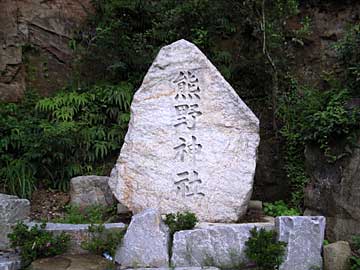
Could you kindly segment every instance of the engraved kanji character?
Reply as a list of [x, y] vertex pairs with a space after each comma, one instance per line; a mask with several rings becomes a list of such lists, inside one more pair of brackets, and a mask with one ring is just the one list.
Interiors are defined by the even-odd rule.
[[177, 194], [181, 194], [182, 197], [190, 197], [196, 195], [204, 196], [206, 195], [202, 192], [198, 192], [199, 186], [202, 182], [197, 171], [193, 170], [190, 174], [188, 171], [180, 172], [182, 173], [177, 173], [177, 177], [180, 179], [173, 182], [176, 186], [177, 190]]
[[177, 126], [183, 125], [187, 126], [188, 129], [194, 129], [195, 127], [196, 122], [196, 118], [201, 115], [202, 115], [202, 113], [199, 109], [199, 105], [197, 104], [193, 104], [189, 105], [185, 104], [180, 104], [182, 105], [176, 105], [175, 107], [177, 114], [177, 123], [173, 126], [175, 127], [179, 127]]
[[175, 158], [175, 159], [179, 159], [180, 161], [184, 162], [186, 156], [190, 156], [192, 161], [196, 161], [196, 155], [201, 152], [202, 146], [203, 145], [196, 143], [198, 139], [194, 136], [191, 136], [191, 142], [187, 144], [187, 140], [185, 138], [181, 137], [179, 138], [181, 142], [182, 143], [177, 146], [173, 149], [177, 151]]
[[186, 71], [180, 71], [178, 77], [173, 81], [177, 86], [177, 93], [174, 99], [178, 100], [181, 96], [182, 99], [187, 99], [188, 96], [191, 100], [195, 97], [199, 99], [200, 99], [199, 92], [200, 94], [200, 89], [198, 85], [199, 81], [195, 74], [189, 71], [185, 72]]

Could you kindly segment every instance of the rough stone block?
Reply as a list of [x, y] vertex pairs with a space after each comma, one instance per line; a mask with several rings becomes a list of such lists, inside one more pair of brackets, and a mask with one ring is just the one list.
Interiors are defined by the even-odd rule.
[[114, 204], [114, 200], [111, 189], [108, 184], [109, 177], [103, 176], [99, 176], [91, 175], [89, 176], [79, 176], [71, 179], [70, 184], [70, 190], [71, 204], [77, 205], [83, 207], [96, 204], [105, 206]]
[[30, 210], [30, 204], [29, 200], [25, 199], [21, 199], [15, 196], [11, 195], [4, 194], [0, 194], [0, 224], [15, 223], [19, 221], [23, 221], [29, 218]]
[[0, 270], [17, 270], [21, 268], [21, 263], [19, 255], [15, 253], [4, 252], [0, 252]]
[[324, 270], [346, 270], [350, 269], [350, 262], [349, 260], [351, 256], [351, 249], [349, 243], [345, 241], [339, 241], [334, 243], [324, 246]]
[[193, 230], [182, 231], [175, 233], [174, 237], [171, 262], [173, 266], [177, 267], [194, 266], [215, 266], [221, 268], [235, 268], [240, 265], [249, 262], [245, 255], [245, 243], [248, 239], [250, 235], [250, 230], [255, 227], [270, 230], [274, 230], [274, 224], [268, 223], [230, 224], [214, 224], [204, 223], [199, 225]]
[[115, 261], [120, 264], [122, 268], [155, 267], [167, 267], [169, 264], [169, 231], [166, 225], [162, 221], [159, 211], [152, 209], [148, 209], [134, 216], [127, 230], [122, 244], [116, 252]]
[[285, 259], [284, 263], [280, 266], [280, 270], [299, 270], [322, 269], [323, 263], [321, 254], [324, 237], [325, 227], [325, 217], [319, 216], [315, 217], [305, 216], [284, 216], [275, 218], [275, 224], [279, 240], [287, 243]]

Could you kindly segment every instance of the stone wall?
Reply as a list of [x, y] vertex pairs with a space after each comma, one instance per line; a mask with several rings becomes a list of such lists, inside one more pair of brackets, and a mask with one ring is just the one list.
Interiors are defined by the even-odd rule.
[[0, 0], [0, 7], [1, 12], [0, 21], [0, 101], [17, 101], [22, 97], [24, 92], [27, 87], [35, 87], [42, 95], [47, 95], [57, 90], [66, 84], [70, 76], [72, 54], [68, 44], [76, 28], [83, 23], [88, 16], [93, 10], [90, 0]]

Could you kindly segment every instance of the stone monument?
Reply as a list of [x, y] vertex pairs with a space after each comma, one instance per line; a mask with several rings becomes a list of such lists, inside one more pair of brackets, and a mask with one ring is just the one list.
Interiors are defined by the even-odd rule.
[[161, 214], [182, 211], [193, 211], [201, 221], [214, 222], [233, 222], [245, 213], [252, 191], [256, 162], [257, 149], [259, 142], [259, 120], [239, 97], [218, 71], [200, 50], [193, 44], [185, 40], [180, 40], [162, 48], [146, 75], [140, 88], [135, 94], [131, 107], [131, 118], [123, 147], [117, 162], [111, 173], [109, 184], [117, 199], [135, 213], [148, 208], [157, 208]]

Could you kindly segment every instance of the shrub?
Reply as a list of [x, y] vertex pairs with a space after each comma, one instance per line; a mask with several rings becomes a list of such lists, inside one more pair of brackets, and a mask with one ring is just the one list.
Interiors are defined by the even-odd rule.
[[360, 268], [360, 235], [357, 235], [352, 237], [353, 257], [352, 255], [350, 258], [350, 260], [351, 270], [359, 270]]
[[249, 259], [256, 263], [257, 267], [261, 270], [268, 270], [277, 269], [281, 265], [284, 260], [283, 257], [285, 253], [286, 243], [276, 240], [276, 231], [268, 231], [263, 228], [259, 230], [255, 227], [250, 231], [250, 238], [246, 241], [245, 246], [246, 246], [245, 253]]
[[41, 224], [40, 227], [36, 225], [30, 228], [23, 223], [18, 223], [14, 228], [12, 233], [8, 234], [12, 248], [16, 248], [20, 249], [20, 254], [23, 267], [29, 265], [30, 263], [38, 258], [48, 257], [58, 255], [64, 253], [68, 247], [70, 239], [70, 237], [64, 233], [54, 236], [52, 232], [45, 231], [46, 223]]
[[280, 216], [296, 216], [300, 215], [300, 213], [297, 209], [293, 208], [290, 208], [284, 201], [280, 200], [273, 203], [264, 203], [264, 211], [266, 215], [273, 216], [273, 217]]
[[90, 236], [89, 240], [81, 242], [81, 246], [82, 248], [91, 252], [95, 254], [102, 255], [106, 253], [110, 254], [114, 258], [117, 246], [121, 243], [127, 229], [120, 231], [112, 231], [114, 230], [105, 231], [105, 227], [103, 224], [95, 225], [93, 224], [89, 226], [89, 230]]
[[30, 197], [33, 190], [38, 186], [67, 190], [70, 178], [74, 176], [86, 174], [107, 174], [107, 162], [112, 163], [112, 158], [116, 156], [122, 144], [123, 138], [126, 133], [133, 87], [127, 83], [120, 83], [115, 85], [100, 84], [87, 88], [73, 90], [69, 89], [59, 93], [52, 97], [42, 99], [35, 95], [28, 93], [23, 101], [18, 104], [0, 104], [0, 182], [8, 192], [23, 197]]
[[171, 213], [166, 215], [165, 221], [164, 221], [166, 225], [168, 225], [170, 230], [170, 234], [173, 235], [178, 231], [185, 230], [189, 230], [193, 229], [198, 221], [198, 220], [195, 214], [190, 212], [185, 212], [183, 213], [179, 212], [175, 214]]
[[53, 221], [59, 223], [82, 224], [98, 224], [108, 222], [110, 222], [117, 217], [116, 208], [116, 204], [112, 207], [100, 205], [93, 205], [82, 208], [72, 205], [68, 205], [65, 209], [65, 213], [64, 217]]

